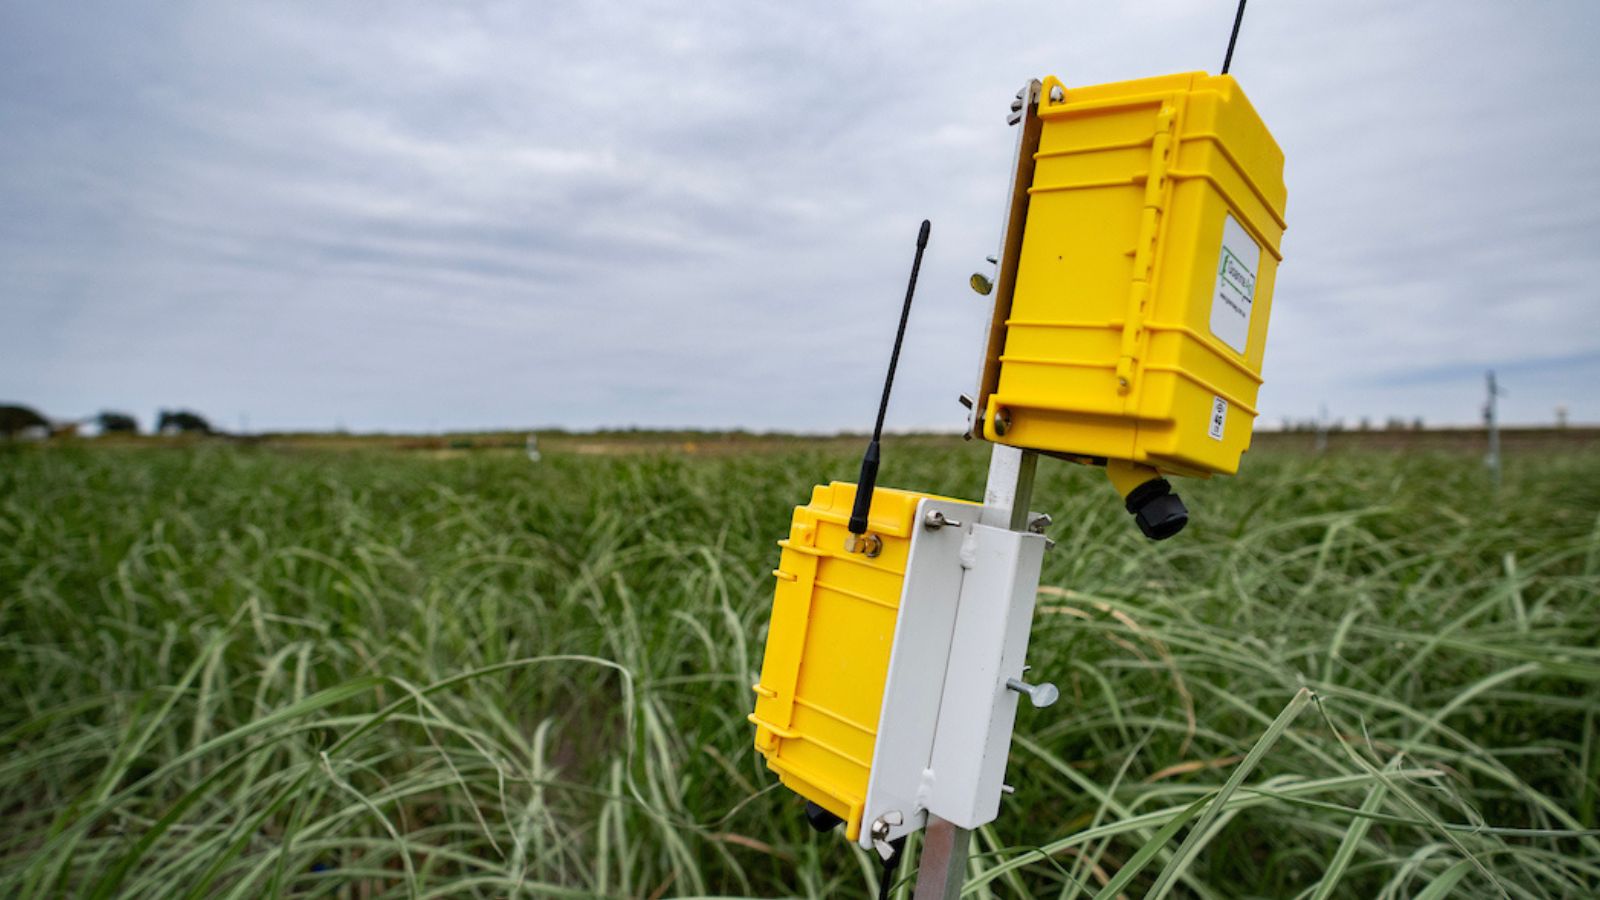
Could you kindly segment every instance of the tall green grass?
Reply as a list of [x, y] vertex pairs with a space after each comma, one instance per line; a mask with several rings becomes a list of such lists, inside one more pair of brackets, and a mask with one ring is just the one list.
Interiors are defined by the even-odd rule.
[[[853, 476], [855, 459], [835, 449], [728, 458], [476, 455], [455, 459], [200, 448], [0, 451], [0, 809], [0, 895], [18, 896], [652, 897], [702, 895], [862, 895], [876, 886], [876, 864], [836, 835], [813, 835], [750, 748], [750, 710], [779, 535], [814, 481]], [[1600, 454], [1515, 459], [1497, 499], [1475, 459], [1364, 454], [1315, 459], [1258, 454], [1238, 479], [1183, 485], [1195, 522], [1167, 544], [1144, 543], [1096, 472], [1044, 462], [1034, 505], [1055, 515], [1029, 662], [1063, 688], [1062, 703], [1020, 715], [1000, 820], [976, 834], [966, 893], [982, 897], [1585, 897], [1600, 894], [1600, 648]], [[883, 483], [972, 497], [982, 489], [982, 448], [898, 447], [888, 452]]]

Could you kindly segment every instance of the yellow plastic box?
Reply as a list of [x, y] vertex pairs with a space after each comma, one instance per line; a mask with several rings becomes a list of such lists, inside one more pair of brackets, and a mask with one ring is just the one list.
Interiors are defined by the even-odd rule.
[[1188, 476], [1235, 472], [1250, 443], [1285, 211], [1282, 152], [1232, 77], [1191, 73], [1071, 89], [1052, 76], [1041, 84], [1032, 132], [1025, 126], [1019, 185], [1026, 184], [1027, 203], [1014, 203], [1011, 228], [1025, 215], [1013, 282], [1001, 273], [1011, 296], [996, 298], [996, 324], [1004, 323], [998, 367], [989, 362], [980, 392], [983, 437], [997, 442], [1078, 457], [1125, 460]]
[[779, 542], [782, 550], [760, 681], [752, 687], [758, 697], [750, 721], [757, 726], [754, 744], [787, 787], [845, 820], [847, 839], [858, 840], [895, 632], [919, 502], [930, 495], [878, 487], [874, 492], [868, 531], [882, 539], [882, 549], [875, 558], [844, 550], [856, 485], [837, 482], [815, 488], [810, 504], [796, 508], [788, 538]]

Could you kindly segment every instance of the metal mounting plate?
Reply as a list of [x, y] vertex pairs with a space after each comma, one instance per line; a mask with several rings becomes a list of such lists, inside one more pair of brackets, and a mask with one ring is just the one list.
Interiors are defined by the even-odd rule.
[[961, 523], [932, 529], [921, 525], [912, 540], [883, 697], [859, 843], [865, 848], [872, 849], [871, 823], [888, 812], [900, 811], [902, 822], [889, 828], [890, 841], [923, 828], [927, 817], [917, 796], [924, 768], [931, 757], [948, 651], [950, 646], [963, 579], [961, 549], [980, 514], [978, 505], [926, 498], [918, 506], [916, 522], [926, 522], [931, 512]]
[[964, 552], [971, 566], [965, 573], [950, 651], [930, 767], [927, 811], [964, 828], [974, 829], [997, 818], [1019, 695], [1006, 686], [1007, 679], [1022, 677], [1045, 543], [1045, 536], [977, 525]]
[[859, 841], [864, 848], [873, 847], [872, 823], [883, 818], [888, 841], [924, 828], [930, 812], [965, 828], [974, 828], [996, 818], [1018, 696], [1006, 687], [1007, 678], [1021, 678], [1045, 541], [1044, 536], [980, 524], [973, 520], [990, 517], [988, 509], [925, 497], [917, 511], [919, 523], [935, 511], [962, 524], [920, 529], [913, 539], [885, 686]]
[[1011, 179], [1003, 221], [994, 288], [990, 295], [991, 315], [983, 345], [973, 405], [968, 413], [968, 436], [976, 438], [984, 438], [983, 419], [990, 395], [998, 386], [1000, 364], [999, 359], [1004, 347], [1007, 320], [1010, 316], [1029, 198], [1028, 190], [1033, 181], [1036, 154], [1042, 132], [1042, 120], [1036, 115], [1042, 83], [1035, 79], [1029, 81], [1022, 90], [1023, 106], [1020, 117]]

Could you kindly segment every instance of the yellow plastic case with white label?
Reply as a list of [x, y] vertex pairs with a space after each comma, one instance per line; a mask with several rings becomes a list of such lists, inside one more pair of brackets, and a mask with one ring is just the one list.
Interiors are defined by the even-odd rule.
[[1017, 187], [1026, 187], [1026, 203], [1014, 201], [1008, 232], [1021, 226], [1021, 242], [1010, 240], [1014, 277], [1002, 272], [989, 345], [999, 360], [987, 360], [980, 385], [981, 436], [1000, 443], [1072, 456], [1128, 461], [1183, 475], [1232, 474], [1250, 443], [1285, 211], [1282, 152], [1232, 77], [1192, 73], [1069, 89], [1053, 76], [1045, 80], [1024, 124]]
[[787, 787], [843, 819], [849, 841], [859, 837], [887, 677], [919, 501], [934, 495], [878, 487], [873, 494], [868, 531], [882, 541], [875, 557], [844, 550], [856, 485], [837, 482], [815, 488], [809, 505], [796, 507], [788, 538], [779, 542], [782, 552], [760, 679], [753, 687], [757, 702], [749, 719], [756, 727], [754, 745]]

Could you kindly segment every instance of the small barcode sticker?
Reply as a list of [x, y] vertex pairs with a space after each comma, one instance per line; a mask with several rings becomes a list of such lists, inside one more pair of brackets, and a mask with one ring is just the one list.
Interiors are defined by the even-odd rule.
[[1228, 404], [1227, 400], [1214, 395], [1208, 432], [1212, 439], [1221, 442], [1224, 438], [1224, 433]]

